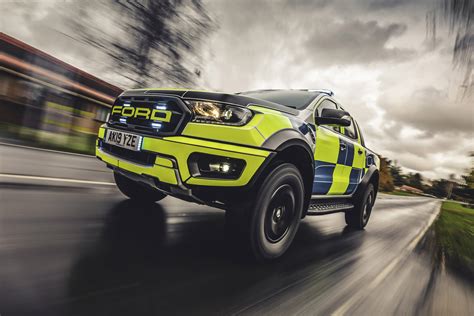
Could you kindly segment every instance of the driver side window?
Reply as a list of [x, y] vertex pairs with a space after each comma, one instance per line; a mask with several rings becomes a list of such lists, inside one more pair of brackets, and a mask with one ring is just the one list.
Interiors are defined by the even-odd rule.
[[357, 139], [357, 133], [355, 127], [354, 121], [355, 120], [351, 119], [351, 125], [346, 127], [345, 126], [344, 133], [345, 135], [353, 139]]
[[[321, 102], [321, 104], [316, 108], [315, 112], [315, 116], [321, 116], [323, 109], [337, 109], [337, 105], [333, 102], [327, 99], [326, 99]], [[340, 128], [336, 126], [327, 126], [331, 129], [337, 132], [340, 132]]]

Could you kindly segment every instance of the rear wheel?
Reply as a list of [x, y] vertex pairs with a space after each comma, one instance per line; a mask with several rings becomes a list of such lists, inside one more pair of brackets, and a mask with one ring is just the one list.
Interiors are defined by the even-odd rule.
[[254, 256], [261, 261], [275, 259], [283, 255], [290, 245], [293, 240], [298, 228], [302, 214], [304, 199], [304, 184], [299, 170], [292, 164], [284, 163], [273, 169], [267, 176], [261, 185], [253, 201], [246, 207], [230, 210], [227, 219], [232, 227], [231, 231], [233, 234], [237, 233], [247, 240]]
[[120, 191], [125, 195], [131, 199], [138, 201], [145, 202], [153, 202], [158, 201], [166, 197], [166, 194], [156, 190], [154, 190], [138, 183], [117, 172], [114, 172], [114, 176], [115, 182]]
[[375, 200], [375, 192], [373, 184], [369, 183], [363, 195], [359, 199], [355, 201], [353, 209], [345, 213], [345, 220], [347, 225], [352, 228], [357, 229], [363, 229], [368, 223]]

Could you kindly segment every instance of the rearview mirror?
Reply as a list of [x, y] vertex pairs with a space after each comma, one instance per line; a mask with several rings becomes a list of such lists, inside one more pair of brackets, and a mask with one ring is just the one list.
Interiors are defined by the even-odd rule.
[[350, 116], [348, 112], [342, 110], [336, 109], [327, 109], [327, 108], [322, 110], [321, 116], [315, 118], [315, 123], [318, 125], [329, 125], [346, 126], [350, 126], [351, 124]]

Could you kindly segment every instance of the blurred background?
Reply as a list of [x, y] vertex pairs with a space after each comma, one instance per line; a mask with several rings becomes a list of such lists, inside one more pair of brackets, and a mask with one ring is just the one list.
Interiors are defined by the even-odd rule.
[[2, 140], [6, 142], [21, 143], [42, 147], [82, 153], [93, 154], [95, 141], [98, 128], [104, 122], [115, 97], [123, 91], [119, 88], [100, 79], [4, 33], [0, 33], [1, 53], [0, 57], [1, 65], [0, 97], [1, 133]]
[[[263, 313], [352, 314], [474, 314], [473, 298], [474, 262], [474, 111], [473, 0], [298, 0], [227, 1], [215, 0], [102, 0], [96, 1], [62, 0], [0, 0], [0, 263], [0, 315], [46, 312], [53, 314], [144, 314], [158, 311], [205, 314]], [[113, 101], [125, 88], [174, 87], [233, 92], [274, 88], [328, 89], [360, 123], [369, 148], [381, 155], [380, 194], [372, 221], [365, 232], [349, 232], [337, 214], [326, 217], [305, 219], [290, 254], [276, 265], [261, 267], [234, 258], [225, 237], [223, 212], [167, 198], [163, 203], [144, 206], [125, 201], [114, 188], [112, 173], [93, 157], [97, 130], [105, 121]]]
[[404, 1], [366, 0], [354, 5], [341, 1], [260, 1], [190, 1], [98, 1], [94, 3], [75, 1], [2, 1], [1, 44], [0, 135], [3, 141], [88, 154], [93, 154], [94, 136], [115, 97], [124, 89], [139, 87], [182, 87], [232, 92], [266, 88], [329, 88], [362, 124], [368, 145], [383, 157], [384, 176], [381, 189], [467, 200], [473, 191], [465, 191], [472, 180], [474, 117], [473, 108], [472, 1], [430, 0]]

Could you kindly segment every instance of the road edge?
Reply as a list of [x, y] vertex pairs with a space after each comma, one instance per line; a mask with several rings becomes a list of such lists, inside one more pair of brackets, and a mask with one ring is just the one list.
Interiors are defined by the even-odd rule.
[[439, 217], [442, 203], [439, 200], [437, 206], [437, 211], [432, 214], [429, 218], [426, 224], [411, 241], [401, 255], [396, 258], [379, 273], [368, 285], [363, 291], [357, 292], [357, 295], [352, 296], [334, 311], [330, 314], [335, 316], [346, 315], [349, 310], [360, 301], [365, 297], [373, 290], [382, 283], [383, 280], [410, 256], [426, 234], [432, 226], [437, 218]]

